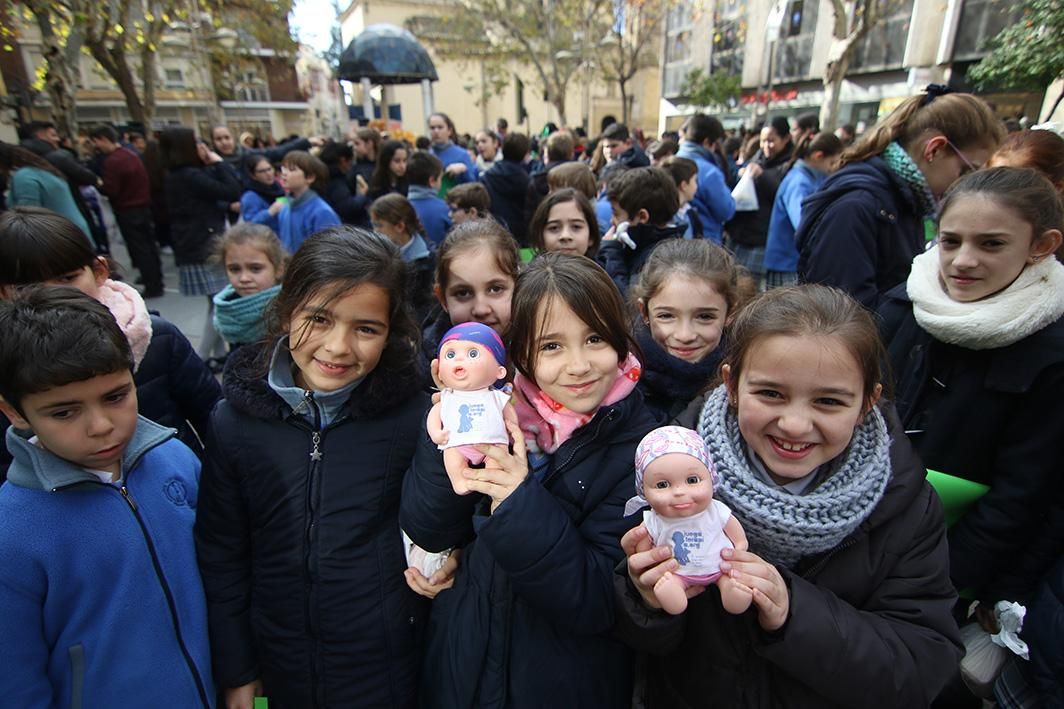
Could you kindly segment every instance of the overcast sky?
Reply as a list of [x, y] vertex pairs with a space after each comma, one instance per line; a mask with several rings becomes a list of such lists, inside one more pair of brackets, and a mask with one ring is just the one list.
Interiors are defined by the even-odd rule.
[[[320, 53], [328, 48], [331, 42], [330, 31], [335, 19], [335, 13], [330, 0], [295, 0], [293, 10], [290, 16], [290, 24], [300, 41], [311, 46], [315, 51]], [[340, 0], [341, 9], [347, 4], [348, 0]]]

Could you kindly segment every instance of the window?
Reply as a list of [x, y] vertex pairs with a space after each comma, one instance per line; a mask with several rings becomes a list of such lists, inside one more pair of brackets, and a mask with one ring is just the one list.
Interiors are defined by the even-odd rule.
[[746, 0], [726, 0], [718, 3], [713, 18], [712, 48], [710, 68], [713, 73], [722, 72], [734, 75], [742, 75], [747, 25], [746, 20]]
[[1018, 20], [1022, 14], [1023, 7], [1021, 3], [1014, 3], [1003, 0], [965, 0], [954, 45], [954, 60], [979, 60], [986, 52], [986, 44], [1006, 27]]
[[783, 36], [778, 40], [773, 61], [773, 69], [776, 81], [789, 81], [800, 80], [809, 76], [811, 71], [814, 37], [817, 20], [817, 2], [811, 2], [807, 5], [801, 0], [791, 0], [788, 4], [782, 31]]
[[855, 72], [866, 71], [877, 71], [902, 68], [904, 59], [905, 48], [910, 29], [913, 9], [913, 0], [905, 0], [886, 20], [878, 24], [858, 43], [851, 61], [850, 69]]
[[164, 84], [167, 89], [176, 89], [185, 88], [185, 82], [183, 73], [181, 69], [171, 68], [166, 68], [164, 71]]
[[688, 74], [692, 68], [691, 60], [693, 44], [693, 5], [687, 0], [681, 0], [669, 9], [666, 19], [666, 28], [664, 46], [663, 94], [667, 97], [679, 97]]

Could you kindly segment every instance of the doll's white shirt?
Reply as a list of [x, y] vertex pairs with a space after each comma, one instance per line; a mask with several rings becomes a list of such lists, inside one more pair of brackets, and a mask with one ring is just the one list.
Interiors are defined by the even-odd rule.
[[673, 549], [674, 557], [680, 564], [677, 573], [688, 576], [712, 575], [720, 571], [721, 551], [734, 546], [723, 530], [731, 515], [730, 507], [714, 499], [706, 510], [693, 516], [681, 518], [667, 518], [659, 515], [651, 509], [644, 512], [643, 523], [657, 546], [668, 546]]
[[445, 389], [441, 392], [440, 406], [443, 428], [449, 432], [448, 443], [437, 447], [441, 450], [463, 445], [482, 444], [506, 444], [510, 442], [503, 415], [504, 406], [511, 400], [508, 393], [495, 389], [468, 391]]

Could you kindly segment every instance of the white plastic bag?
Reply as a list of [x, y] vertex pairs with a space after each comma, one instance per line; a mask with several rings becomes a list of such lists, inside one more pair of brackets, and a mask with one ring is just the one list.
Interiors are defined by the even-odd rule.
[[756, 211], [760, 208], [755, 186], [754, 179], [748, 170], [742, 176], [731, 193], [734, 200], [737, 212], [748, 211]]
[[992, 698], [994, 685], [1011, 653], [1029, 660], [1028, 645], [1017, 635], [1021, 631], [1026, 609], [1021, 604], [1005, 601], [995, 603], [994, 614], [1000, 629], [998, 633], [992, 635], [981, 628], [977, 622], [969, 623], [961, 628], [961, 636], [966, 651], [961, 663], [962, 678], [974, 694], [985, 699]]

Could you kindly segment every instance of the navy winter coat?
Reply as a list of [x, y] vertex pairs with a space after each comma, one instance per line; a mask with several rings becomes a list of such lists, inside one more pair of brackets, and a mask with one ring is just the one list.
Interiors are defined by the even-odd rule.
[[163, 190], [170, 217], [171, 239], [177, 265], [204, 264], [212, 252], [215, 242], [224, 232], [228, 212], [220, 203], [226, 204], [239, 201], [243, 191], [241, 180], [233, 169], [223, 162], [205, 166], [185, 166], [168, 171], [165, 176]]
[[221, 687], [237, 687], [261, 677], [272, 707], [307, 709], [314, 707], [413, 707], [415, 702], [425, 604], [407, 587], [403, 574], [406, 567], [398, 521], [399, 492], [419, 434], [424, 435], [428, 398], [416, 392], [422, 380], [382, 363], [361, 382], [335, 420], [319, 433], [276, 394], [257, 367], [261, 348], [249, 345], [234, 351], [226, 365], [225, 399], [213, 413], [196, 523], [197, 551], [207, 599], [215, 679]]
[[322, 196], [344, 224], [348, 224], [368, 228], [370, 224], [370, 218], [367, 209], [370, 200], [366, 194], [359, 195], [349, 182], [347, 177], [336, 166], [329, 166], [329, 181], [323, 188]]
[[655, 425], [637, 390], [615, 405], [604, 407], [552, 456], [542, 483], [531, 475], [491, 514], [483, 495], [456, 496], [444, 471], [441, 453], [422, 431], [413, 465], [404, 484], [400, 518], [403, 528], [417, 544], [432, 551], [454, 546], [464, 547], [453, 588], [440, 593], [433, 602], [426, 647], [422, 692], [425, 706], [457, 708], [470, 707], [628, 707], [631, 699], [631, 659], [629, 651], [609, 635], [614, 622], [613, 568], [623, 556], [618, 539], [639, 520], [622, 514], [626, 500], [634, 494], [633, 455], [639, 440]]
[[821, 283], [842, 289], [868, 308], [875, 309], [885, 293], [907, 279], [913, 258], [924, 250], [925, 240], [921, 217], [911, 188], [896, 177], [879, 157], [874, 157], [861, 162], [850, 163], [827, 179], [820, 188], [802, 203], [801, 220], [795, 238], [799, 253], [798, 271], [801, 282]]
[[1023, 602], [1062, 552], [1064, 526], [1058, 518], [1062, 507], [1053, 501], [1064, 499], [1064, 484], [1061, 480], [1060, 444], [1064, 439], [1064, 418], [1059, 405], [1064, 396], [1064, 317], [1009, 347], [977, 351], [937, 341], [917, 324], [904, 284], [888, 293], [879, 311], [882, 321], [881, 330], [896, 383], [896, 403], [907, 433], [928, 468], [990, 486], [990, 490], [949, 530], [950, 572], [957, 589], [972, 589], [978, 599], [991, 603], [1001, 600]]
[[629, 226], [628, 235], [637, 246], [634, 250], [618, 240], [602, 241], [595, 259], [608, 273], [622, 295], [626, 294], [630, 283], [636, 279], [653, 250], [663, 241], [674, 238], [682, 238], [687, 227], [687, 223], [656, 226], [645, 223]]
[[[646, 607], [628, 578], [626, 564], [617, 566], [618, 635], [649, 655], [642, 704], [648, 709], [687, 709], [717, 707], [762, 709], [847, 707], [910, 708], [929, 705], [956, 670], [963, 650], [951, 611], [957, 596], [946, 575], [947, 553], [942, 506], [926, 482], [924, 469], [889, 408], [881, 406], [892, 442], [890, 455], [893, 474], [879, 503], [866, 520], [833, 550], [801, 559], [794, 569], [778, 568], [789, 590], [790, 612], [784, 627], [770, 634], [758, 625], [756, 608], [735, 616], [724, 612], [716, 584], [692, 599], [685, 614], [674, 616]], [[702, 408], [694, 404], [685, 414], [696, 416]], [[681, 416], [681, 425], [696, 422]], [[740, 519], [745, 527], [757, 520]]]
[[493, 216], [507, 228], [519, 243], [524, 244], [527, 240], [528, 222], [525, 217], [525, 204], [530, 178], [527, 171], [522, 163], [508, 160], [499, 160], [488, 170], [481, 174], [480, 179], [488, 191], [491, 202], [490, 209]]

